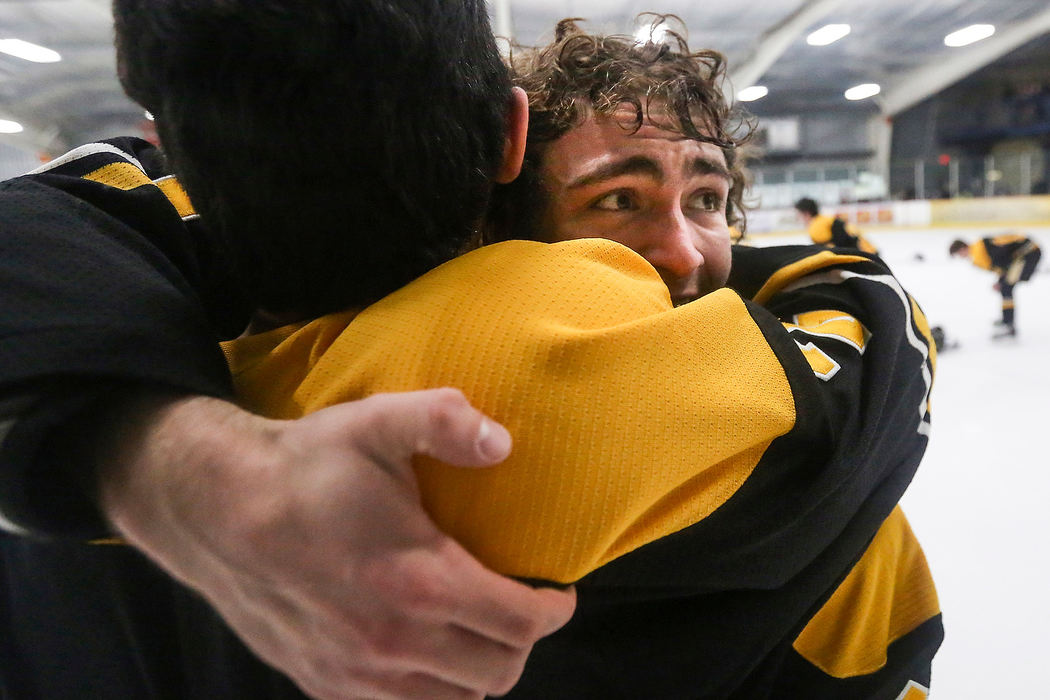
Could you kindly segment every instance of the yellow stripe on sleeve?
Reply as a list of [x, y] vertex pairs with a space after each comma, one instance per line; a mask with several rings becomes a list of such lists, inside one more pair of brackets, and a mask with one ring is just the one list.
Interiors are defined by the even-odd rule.
[[160, 189], [176, 209], [179, 215], [184, 218], [195, 214], [194, 208], [187, 194], [177, 179], [173, 177], [165, 177], [153, 182]]
[[122, 190], [128, 190], [147, 185], [153, 185], [158, 187], [175, 208], [179, 215], [183, 218], [194, 215], [195, 211], [185, 191], [176, 178], [169, 176], [153, 181], [138, 167], [128, 162], [118, 162], [109, 164], [87, 174], [84, 179]]
[[939, 613], [938, 599], [925, 557], [899, 505], [882, 525], [863, 556], [825, 604], [810, 621], [793, 644], [797, 652], [825, 673], [836, 678], [847, 678], [874, 673], [886, 664], [888, 646]]
[[84, 179], [96, 182], [122, 190], [129, 190], [144, 185], [152, 184], [150, 178], [139, 168], [129, 162], [118, 162], [109, 164], [87, 174]]

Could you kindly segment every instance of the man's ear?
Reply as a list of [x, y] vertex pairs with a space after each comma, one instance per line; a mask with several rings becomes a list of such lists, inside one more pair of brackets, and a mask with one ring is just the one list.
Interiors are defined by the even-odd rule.
[[496, 183], [505, 184], [514, 180], [520, 173], [524, 156], [527, 136], [529, 112], [527, 94], [519, 87], [513, 87], [509, 99], [507, 115], [506, 133], [501, 163], [493, 178]]

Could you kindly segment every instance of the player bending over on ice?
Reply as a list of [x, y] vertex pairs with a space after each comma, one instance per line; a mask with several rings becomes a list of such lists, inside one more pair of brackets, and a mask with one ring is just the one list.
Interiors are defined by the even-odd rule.
[[1003, 327], [992, 336], [996, 339], [1016, 337], [1014, 288], [1018, 283], [1028, 281], [1035, 272], [1041, 257], [1041, 250], [1033, 239], [1018, 233], [1005, 233], [997, 236], [981, 238], [972, 244], [958, 238], [949, 245], [950, 256], [968, 259], [977, 267], [991, 271], [999, 276], [994, 287], [1002, 296], [1002, 317], [995, 325]]

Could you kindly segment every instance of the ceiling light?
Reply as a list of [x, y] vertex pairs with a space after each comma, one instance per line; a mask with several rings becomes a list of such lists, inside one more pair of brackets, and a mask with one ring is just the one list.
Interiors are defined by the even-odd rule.
[[28, 61], [40, 63], [51, 63], [60, 61], [61, 57], [59, 53], [50, 49], [18, 39], [0, 39], [0, 52], [8, 54]]
[[950, 47], [959, 47], [968, 45], [987, 38], [991, 36], [995, 33], [995, 26], [988, 24], [975, 24], [951, 33], [944, 37], [944, 44]]
[[850, 100], [861, 100], [881, 93], [881, 88], [878, 84], [870, 83], [866, 83], [855, 86], [845, 91], [844, 96]]
[[0, 119], [0, 133], [7, 134], [13, 134], [22, 132], [24, 130], [21, 124], [11, 120]]
[[808, 35], [807, 39], [807, 43], [814, 46], [824, 46], [835, 42], [849, 34], [851, 30], [850, 24], [828, 24]]
[[765, 97], [768, 93], [768, 88], [760, 85], [754, 85], [741, 90], [736, 96], [737, 101], [747, 102], [754, 101]]

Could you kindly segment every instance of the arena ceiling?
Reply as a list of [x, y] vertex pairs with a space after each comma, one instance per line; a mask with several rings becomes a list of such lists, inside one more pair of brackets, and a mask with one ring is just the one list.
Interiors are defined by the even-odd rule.
[[[609, 33], [634, 34], [638, 14], [653, 10], [677, 15], [686, 23], [690, 45], [717, 49], [728, 55], [733, 89], [739, 90], [757, 83], [770, 92], [750, 108], [761, 116], [812, 110], [869, 109], [893, 115], [1022, 47], [1050, 68], [1050, 4], [1045, 0], [757, 0], [751, 3], [705, 3], [683, 0], [490, 0], [496, 31], [526, 45], [547, 41], [558, 18], [585, 17], [585, 28]], [[18, 39], [54, 50], [62, 57], [58, 62], [38, 63], [0, 53], [0, 119], [17, 122], [25, 128], [21, 133], [0, 135], [1, 141], [34, 150], [57, 153], [81, 141], [143, 129], [143, 113], [124, 97], [115, 79], [109, 0], [0, 0], [0, 39]], [[948, 48], [942, 40], [948, 33], [972, 24], [993, 24], [997, 30], [990, 38], [962, 48]], [[828, 23], [850, 24], [851, 33], [829, 46], [810, 46], [805, 39], [810, 32]], [[863, 83], [878, 83], [880, 95], [853, 104], [842, 96], [846, 88]]]

